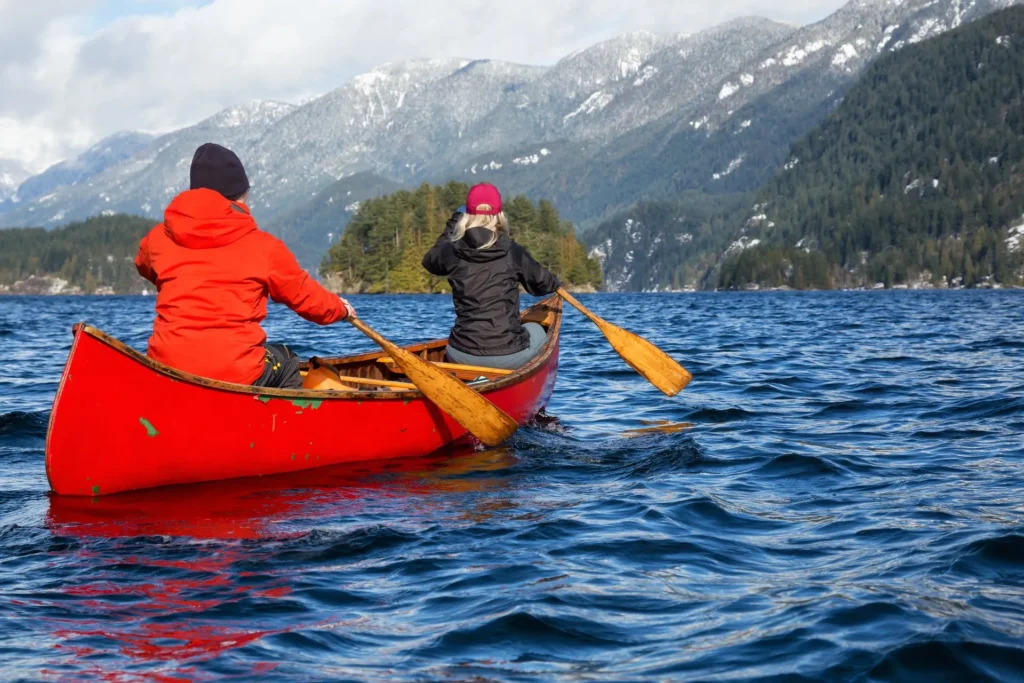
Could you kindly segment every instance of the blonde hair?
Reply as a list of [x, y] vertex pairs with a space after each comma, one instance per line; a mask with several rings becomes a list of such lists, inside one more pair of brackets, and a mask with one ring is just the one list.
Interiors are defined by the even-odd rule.
[[492, 235], [489, 241], [477, 249], [482, 250], [489, 249], [497, 242], [500, 233], [508, 233], [508, 221], [504, 211], [494, 215], [479, 215], [463, 214], [455, 226], [450, 239], [455, 243], [463, 238], [467, 230], [475, 228], [483, 228], [491, 231]]

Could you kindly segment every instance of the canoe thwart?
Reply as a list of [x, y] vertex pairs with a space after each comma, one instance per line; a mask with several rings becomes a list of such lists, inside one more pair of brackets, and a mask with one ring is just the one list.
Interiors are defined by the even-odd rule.
[[[432, 362], [432, 365], [446, 370], [473, 373], [478, 376], [505, 376], [513, 374], [515, 370], [500, 369], [481, 366], [467, 365], [442, 362]], [[378, 360], [379, 363], [390, 366], [395, 366], [394, 360], [389, 357], [383, 357]]]

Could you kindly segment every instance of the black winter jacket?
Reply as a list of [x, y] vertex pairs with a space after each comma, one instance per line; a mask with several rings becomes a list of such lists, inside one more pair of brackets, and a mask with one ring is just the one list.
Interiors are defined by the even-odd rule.
[[526, 250], [501, 232], [495, 246], [479, 251], [478, 246], [490, 238], [491, 233], [481, 228], [469, 229], [461, 240], [452, 243], [449, 235], [458, 217], [457, 213], [449, 222], [446, 231], [423, 259], [423, 265], [431, 274], [447, 277], [451, 286], [457, 318], [449, 338], [449, 344], [457, 350], [476, 356], [495, 356], [513, 354], [529, 347], [529, 336], [520, 321], [520, 283], [529, 294], [540, 296], [552, 293], [560, 287], [559, 279], [533, 259]]

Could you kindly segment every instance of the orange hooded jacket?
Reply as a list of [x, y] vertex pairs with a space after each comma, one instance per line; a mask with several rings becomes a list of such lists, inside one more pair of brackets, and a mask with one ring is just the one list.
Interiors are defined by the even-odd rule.
[[214, 190], [200, 189], [180, 193], [165, 211], [164, 222], [144, 236], [135, 262], [139, 273], [158, 288], [155, 323], [148, 347], [148, 355], [158, 361], [184, 371], [221, 381], [250, 384], [260, 377], [264, 368], [266, 335], [259, 324], [266, 318], [268, 297], [287, 306], [307, 320], [324, 326], [344, 319], [348, 312], [340, 298], [324, 289], [303, 270], [286, 246], [279, 239], [259, 230], [246, 205], [228, 200]]

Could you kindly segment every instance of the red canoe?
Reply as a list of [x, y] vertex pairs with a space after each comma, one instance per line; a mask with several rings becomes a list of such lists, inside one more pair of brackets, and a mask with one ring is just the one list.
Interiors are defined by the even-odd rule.
[[[347, 392], [264, 389], [212, 380], [181, 372], [152, 360], [94, 328], [81, 324], [74, 326], [74, 340], [51, 413], [46, 446], [46, 471], [52, 490], [57, 494], [95, 496], [160, 486], [285, 473], [343, 463], [423, 456], [470, 439], [465, 430], [412, 388], [403, 388], [403, 379], [382, 351], [327, 360], [345, 377], [397, 383], [388, 390]], [[523, 318], [543, 323], [548, 330], [548, 341], [536, 358], [512, 374], [497, 376], [473, 386], [522, 425], [528, 423], [546, 406], [556, 381], [562, 301], [556, 295], [523, 312]], [[432, 362], [444, 361], [446, 339], [405, 347]], [[459, 372], [463, 379], [475, 379], [477, 372]]]

